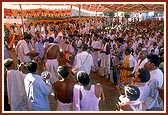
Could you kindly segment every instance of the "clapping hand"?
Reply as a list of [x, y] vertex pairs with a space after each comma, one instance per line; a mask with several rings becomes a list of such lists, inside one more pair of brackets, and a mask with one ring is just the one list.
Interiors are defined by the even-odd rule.
[[41, 73], [41, 76], [45, 79], [50, 79], [51, 75], [51, 73], [47, 71], [45, 71]]

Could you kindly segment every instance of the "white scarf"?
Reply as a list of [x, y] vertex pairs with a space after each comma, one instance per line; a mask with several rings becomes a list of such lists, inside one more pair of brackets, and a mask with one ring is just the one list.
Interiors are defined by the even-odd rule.
[[34, 101], [33, 88], [33, 84], [35, 80], [35, 79], [33, 75], [34, 74], [29, 73], [25, 76], [27, 76], [25, 80], [26, 80], [25, 85], [27, 96], [29, 101], [32, 102]]

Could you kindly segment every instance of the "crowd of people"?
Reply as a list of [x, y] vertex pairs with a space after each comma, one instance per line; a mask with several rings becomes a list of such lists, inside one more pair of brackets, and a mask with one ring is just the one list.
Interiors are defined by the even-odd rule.
[[[96, 75], [108, 80], [114, 84], [120, 96], [117, 105], [118, 111], [146, 111], [158, 107], [164, 110], [163, 104], [164, 100], [160, 95], [160, 91], [164, 91], [164, 35], [164, 31], [158, 28], [157, 29], [150, 25], [144, 27], [138, 23], [134, 25], [126, 25], [119, 23], [111, 26], [111, 23], [104, 22], [100, 19], [92, 21], [87, 20], [82, 22], [80, 27], [78, 21], [67, 22], [63, 23], [38, 23], [34, 26], [32, 22], [28, 28], [25, 23], [21, 30], [15, 24], [8, 28], [4, 27], [4, 72], [5, 78], [4, 83], [6, 92], [4, 96], [4, 101], [5, 109], [13, 111], [50, 111], [50, 106], [48, 96], [54, 93], [55, 99], [58, 103], [56, 111], [99, 111], [99, 102], [105, 100], [103, 88], [103, 84], [99, 83], [95, 84], [90, 84], [91, 74], [93, 71]], [[164, 22], [159, 20], [154, 20], [158, 23], [157, 27], [164, 25]], [[14, 60], [12, 53], [14, 51], [17, 60]]]

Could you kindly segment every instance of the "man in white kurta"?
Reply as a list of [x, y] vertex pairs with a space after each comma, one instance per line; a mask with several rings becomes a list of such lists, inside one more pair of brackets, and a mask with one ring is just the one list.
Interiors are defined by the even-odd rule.
[[84, 71], [89, 75], [90, 75], [91, 69], [93, 66], [93, 59], [92, 55], [87, 52], [88, 46], [87, 44], [82, 44], [82, 48], [81, 46], [82, 52], [78, 54], [77, 55], [77, 59], [76, 57], [77, 61], [76, 59], [76, 64], [74, 68], [72, 70], [73, 73], [77, 73], [79, 71]]
[[149, 97], [146, 103], [147, 105], [147, 109], [151, 109], [157, 107], [163, 108], [163, 104], [160, 97], [158, 93], [159, 93], [157, 89], [158, 88], [162, 88], [163, 86], [163, 72], [158, 68], [160, 60], [158, 55], [151, 55], [146, 58], [148, 58], [147, 67], [150, 71], [150, 81], [149, 79], [148, 84], [150, 88], [150, 92]]
[[25, 40], [20, 40], [17, 45], [16, 47], [16, 51], [18, 56], [18, 60], [22, 61], [20, 62], [25, 62], [25, 63], [31, 60], [30, 56], [26, 55], [26, 54], [30, 52], [30, 50]]
[[17, 44], [16, 49], [16, 53], [18, 57], [18, 60], [21, 62], [26, 63], [30, 61], [31, 61], [31, 56], [35, 57], [34, 53], [35, 54], [39, 54], [33, 49], [31, 42], [30, 44], [31, 36], [31, 35], [26, 33], [24, 36], [24, 40], [20, 40]]
[[101, 52], [101, 61], [99, 70], [99, 74], [103, 77], [106, 77], [108, 74], [108, 79], [110, 79], [110, 46], [109, 42], [108, 44], [109, 40], [105, 38], [103, 41], [105, 43], [102, 45]]
[[101, 48], [101, 43], [96, 39], [98, 38], [94, 37], [94, 42], [93, 40], [91, 45], [92, 49], [92, 53], [94, 66], [92, 69], [95, 73], [98, 69], [98, 52]]
[[28, 111], [29, 109], [28, 103], [27, 100], [26, 93], [24, 87], [24, 81], [25, 75], [19, 71], [14, 69], [13, 60], [9, 58], [5, 60], [4, 64], [7, 69], [7, 86], [8, 100], [11, 107], [11, 111]]
[[144, 50], [139, 53], [139, 58], [137, 62], [137, 65], [135, 69], [135, 72], [138, 72], [138, 69], [144, 68], [144, 67], [148, 60], [147, 57], [148, 54], [146, 50]]

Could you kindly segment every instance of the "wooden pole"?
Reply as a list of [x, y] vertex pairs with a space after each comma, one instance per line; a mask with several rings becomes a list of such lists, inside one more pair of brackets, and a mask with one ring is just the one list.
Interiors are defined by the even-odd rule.
[[21, 16], [22, 25], [23, 31], [23, 35], [24, 33], [24, 28], [23, 17], [22, 12], [22, 8], [21, 4], [19, 4], [20, 8]]
[[79, 34], [80, 32], [81, 26], [80, 17], [81, 13], [80, 15], [81, 5], [80, 3], [79, 6]]

